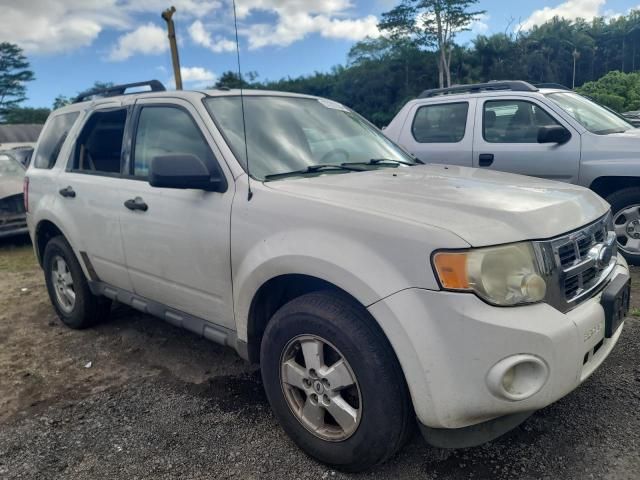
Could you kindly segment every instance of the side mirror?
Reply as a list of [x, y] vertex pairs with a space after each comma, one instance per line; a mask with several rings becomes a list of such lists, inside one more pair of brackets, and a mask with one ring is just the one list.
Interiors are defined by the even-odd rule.
[[538, 131], [538, 135], [537, 139], [538, 143], [552, 143], [563, 144], [567, 142], [571, 139], [571, 133], [567, 129], [562, 126], [558, 125], [548, 126], [540, 127]]
[[186, 154], [173, 154], [153, 157], [151, 163], [149, 170], [149, 182], [151, 186], [160, 188], [193, 189], [222, 192], [226, 191], [227, 185], [225, 177], [218, 172], [211, 173], [209, 169], [201, 159], [194, 155]]

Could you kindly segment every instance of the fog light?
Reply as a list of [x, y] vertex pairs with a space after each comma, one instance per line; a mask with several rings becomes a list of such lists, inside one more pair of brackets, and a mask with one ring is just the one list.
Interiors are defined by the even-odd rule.
[[548, 367], [544, 361], [538, 357], [528, 354], [520, 354], [508, 357], [502, 360], [492, 367], [489, 372], [486, 379], [489, 390], [496, 396], [500, 398], [512, 401], [519, 401], [527, 399], [539, 392], [546, 383], [548, 379], [549, 373]]

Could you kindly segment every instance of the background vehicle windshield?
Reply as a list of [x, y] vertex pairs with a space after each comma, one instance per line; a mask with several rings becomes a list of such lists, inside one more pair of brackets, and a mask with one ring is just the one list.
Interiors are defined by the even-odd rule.
[[590, 132], [603, 135], [613, 133], [620, 133], [633, 128], [632, 125], [622, 119], [611, 112], [582, 96], [571, 92], [564, 92], [547, 94], [547, 97], [552, 100], [562, 108]]
[[[250, 172], [253, 177], [263, 180], [266, 176], [294, 171], [303, 170], [312, 165], [325, 164], [338, 165], [349, 162], [368, 162], [372, 159], [385, 159], [414, 163], [412, 159], [363, 119], [336, 102], [322, 99], [270, 96], [245, 96], [244, 101], [247, 130], [247, 144], [250, 163]], [[246, 170], [246, 161], [240, 96], [223, 96], [204, 100], [207, 108], [221, 130], [234, 154]]]
[[8, 156], [6, 155], [0, 155], [0, 177], [19, 177], [24, 175], [24, 170], [22, 166], [17, 162]]

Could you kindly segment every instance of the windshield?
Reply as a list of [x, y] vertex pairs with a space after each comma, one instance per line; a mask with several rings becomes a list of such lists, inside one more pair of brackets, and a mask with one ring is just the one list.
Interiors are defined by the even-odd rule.
[[546, 96], [557, 104], [589, 131], [596, 134], [604, 135], [614, 133], [621, 133], [634, 127], [630, 124], [615, 114], [581, 95], [571, 92], [563, 92], [547, 94]]
[[[289, 172], [302, 172], [315, 165], [340, 166], [347, 163], [367, 163], [373, 160], [391, 160], [387, 162], [373, 163], [371, 168], [380, 168], [392, 165], [396, 162], [414, 164], [413, 160], [375, 128], [359, 116], [338, 103], [322, 99], [276, 96], [249, 96], [243, 97], [247, 130], [247, 145], [250, 162], [250, 174], [260, 180]], [[227, 141], [234, 154], [246, 170], [246, 159], [242, 120], [242, 108], [239, 95], [207, 98], [205, 104]], [[326, 169], [322, 173], [342, 172], [338, 169]], [[346, 168], [343, 172], [350, 172], [355, 170]]]
[[22, 166], [16, 161], [6, 155], [0, 155], [0, 177], [20, 177], [24, 175], [24, 170]]

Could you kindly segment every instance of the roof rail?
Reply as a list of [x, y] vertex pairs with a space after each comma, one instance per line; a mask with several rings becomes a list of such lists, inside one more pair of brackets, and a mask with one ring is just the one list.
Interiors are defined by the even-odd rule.
[[426, 98], [445, 95], [468, 93], [474, 93], [482, 91], [511, 90], [509, 91], [523, 91], [534, 92], [539, 90], [528, 82], [516, 80], [518, 81], [492, 81], [485, 83], [462, 85], [445, 88], [431, 89], [423, 91], [418, 98]]
[[537, 83], [533, 84], [535, 87], [540, 88], [563, 89], [561, 90], [571, 90], [570, 88], [564, 85], [557, 83], [550, 82], [546, 82], [544, 83]]
[[148, 86], [151, 92], [166, 91], [166, 89], [160, 81], [156, 80], [147, 81], [125, 84], [112, 86], [112, 87], [92, 89], [84, 92], [80, 94], [74, 99], [73, 103], [79, 103], [96, 97], [99, 98], [111, 97], [126, 94], [126, 90], [134, 88]]

